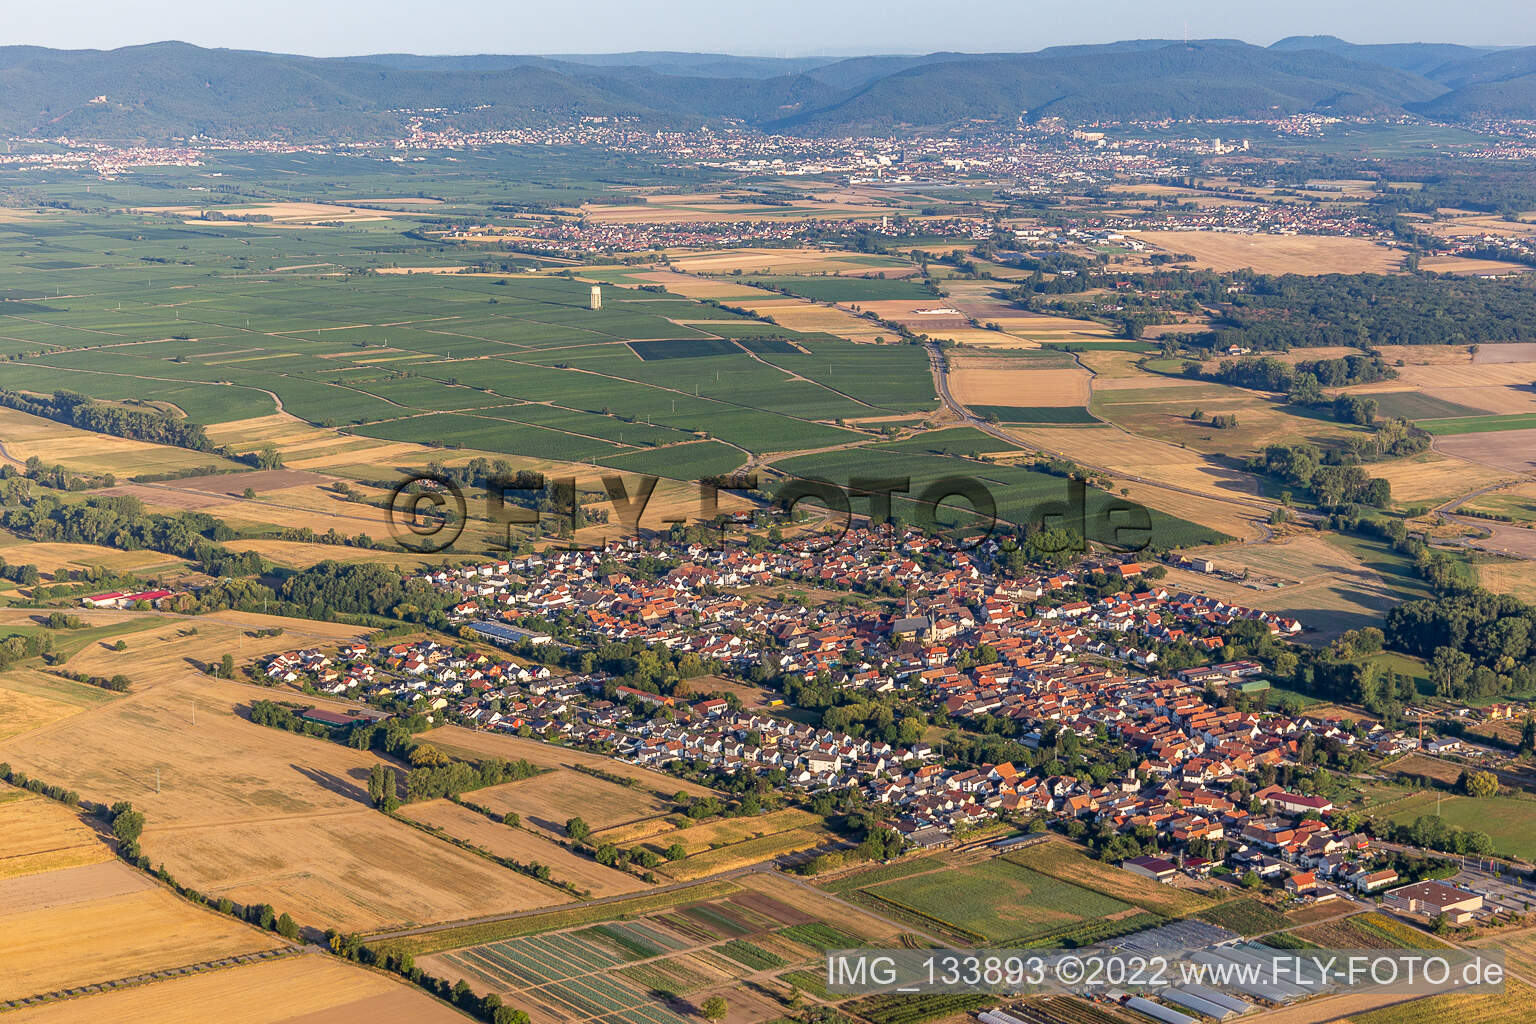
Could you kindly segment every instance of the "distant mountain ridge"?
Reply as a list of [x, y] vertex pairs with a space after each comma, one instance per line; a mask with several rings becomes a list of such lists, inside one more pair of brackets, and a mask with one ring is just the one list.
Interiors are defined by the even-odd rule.
[[0, 47], [0, 130], [11, 135], [129, 139], [189, 136], [333, 138], [377, 137], [400, 131], [407, 110], [448, 109], [453, 123], [472, 130], [584, 116], [633, 116], [660, 123], [727, 119], [770, 130], [833, 134], [1059, 117], [1074, 120], [1285, 116], [1294, 113], [1375, 114], [1418, 113], [1447, 120], [1536, 116], [1536, 48], [1499, 48], [1430, 43], [1359, 45], [1324, 36], [1287, 38], [1266, 49], [1234, 40], [1130, 40], [1111, 44], [1055, 47], [1032, 53], [943, 53], [835, 58], [779, 58], [662, 52], [591, 55], [376, 55], [324, 58], [158, 43], [106, 51], [66, 51], [24, 46]]

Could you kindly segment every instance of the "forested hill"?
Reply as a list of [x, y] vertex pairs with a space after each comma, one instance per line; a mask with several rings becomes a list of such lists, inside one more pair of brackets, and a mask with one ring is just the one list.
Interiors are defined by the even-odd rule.
[[1049, 49], [1027, 54], [936, 54], [838, 59], [736, 57], [716, 54], [646, 53], [554, 57], [510, 56], [431, 57], [396, 54], [327, 59], [236, 50], [210, 50], [172, 41], [109, 51], [64, 51], [30, 47], [0, 47], [0, 132], [21, 136], [160, 139], [198, 134], [232, 137], [372, 138], [398, 131], [409, 109], [446, 108], [460, 125], [477, 129], [564, 120], [581, 115], [634, 115], [661, 123], [730, 118], [765, 128], [824, 133], [1059, 116], [1071, 119], [1251, 116], [1310, 112], [1366, 114], [1424, 111], [1447, 119], [1528, 112], [1536, 84], [1536, 51], [1419, 44], [1357, 46], [1329, 37], [1308, 37], [1261, 48], [1230, 40], [1183, 42], [1148, 40]]

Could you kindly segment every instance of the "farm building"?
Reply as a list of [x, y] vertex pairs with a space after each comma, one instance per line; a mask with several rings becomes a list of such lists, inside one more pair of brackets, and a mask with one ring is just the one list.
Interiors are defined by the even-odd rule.
[[476, 620], [469, 623], [469, 627], [488, 640], [503, 645], [515, 645], [525, 642], [535, 646], [549, 643], [551, 639], [550, 634], [523, 629], [512, 625], [485, 620]]
[[1120, 866], [1124, 870], [1164, 883], [1170, 883], [1177, 874], [1177, 866], [1171, 862], [1160, 858], [1141, 856], [1123, 861]]
[[1443, 915], [1452, 923], [1459, 924], [1471, 919], [1475, 912], [1483, 908], [1483, 895], [1437, 881], [1425, 881], [1397, 888], [1388, 892], [1385, 897], [1386, 908], [1404, 912], [1421, 914], [1431, 917]]

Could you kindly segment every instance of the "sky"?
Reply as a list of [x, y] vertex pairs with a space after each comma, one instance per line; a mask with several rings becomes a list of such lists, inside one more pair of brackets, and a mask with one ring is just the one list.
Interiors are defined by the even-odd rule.
[[979, 0], [770, 0], [755, 5], [736, 0], [493, 0], [260, 0], [52, 0], [12, 4], [0, 24], [0, 43], [70, 48], [108, 48], [172, 39], [203, 45], [329, 56], [390, 52], [429, 54], [505, 53], [599, 53], [657, 49], [776, 56], [803, 56], [956, 51], [1027, 51], [1053, 45], [1149, 38], [1229, 38], [1265, 45], [1287, 35], [1333, 34], [1357, 43], [1424, 41], [1503, 45], [1536, 45], [1536, 17], [1531, 0], [1291, 0], [1279, 3], [1246, 3], [1241, 0]]

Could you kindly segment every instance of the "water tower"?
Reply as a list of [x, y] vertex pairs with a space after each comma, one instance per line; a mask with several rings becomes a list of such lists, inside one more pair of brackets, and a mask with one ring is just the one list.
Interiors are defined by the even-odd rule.
[[602, 305], [601, 285], [592, 285], [590, 293], [590, 303], [589, 308], [595, 311], [601, 309]]

